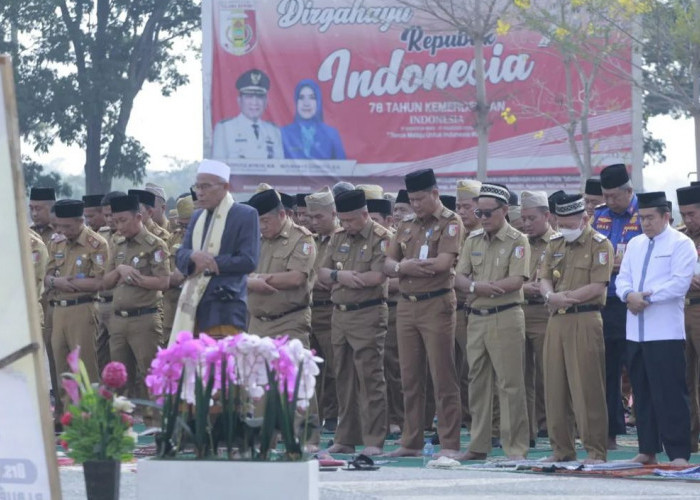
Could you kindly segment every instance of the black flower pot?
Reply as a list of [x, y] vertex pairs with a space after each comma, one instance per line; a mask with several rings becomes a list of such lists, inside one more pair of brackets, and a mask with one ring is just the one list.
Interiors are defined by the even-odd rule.
[[84, 462], [83, 466], [87, 497], [88, 500], [119, 500], [120, 475], [120, 470], [121, 462], [114, 460], [92, 460]]

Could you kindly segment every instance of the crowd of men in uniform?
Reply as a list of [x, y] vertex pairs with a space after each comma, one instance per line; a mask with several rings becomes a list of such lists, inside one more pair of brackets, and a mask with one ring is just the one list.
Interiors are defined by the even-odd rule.
[[[32, 247], [44, 319], [44, 336], [55, 389], [57, 376], [67, 369], [65, 355], [77, 346], [92, 378], [109, 359], [123, 361], [129, 368], [131, 391], [144, 396], [143, 378], [158, 347], [185, 326], [216, 337], [242, 332], [297, 338], [324, 358], [310, 414], [315, 427], [306, 444], [309, 450], [319, 449], [321, 429], [335, 434], [327, 453], [352, 453], [361, 445], [365, 455], [381, 455], [387, 435], [400, 434], [401, 446], [389, 456], [419, 456], [423, 450], [424, 432], [436, 422], [441, 455], [462, 460], [485, 460], [494, 445], [501, 445], [509, 458], [524, 459], [538, 437], [549, 436], [553, 451], [550, 461], [576, 461], [575, 437], [581, 438], [588, 463], [601, 463], [626, 429], [621, 384], [624, 368], [631, 382], [640, 447], [636, 461], [652, 464], [663, 449], [679, 465], [698, 449], [700, 360], [700, 184], [676, 190], [683, 227], [671, 227], [671, 203], [662, 192], [635, 194], [625, 164], [610, 165], [585, 183], [585, 193], [522, 191], [519, 196], [503, 185], [466, 179], [457, 182], [454, 196], [440, 195], [432, 169], [406, 174], [405, 187], [394, 197], [379, 186], [342, 183], [311, 193], [287, 195], [264, 183], [246, 203], [233, 203], [228, 165], [204, 159], [191, 192], [179, 196], [174, 220], [165, 218], [165, 192], [153, 184], [142, 190], [56, 201], [53, 189], [32, 188], [30, 199]], [[460, 450], [460, 428], [467, 426], [471, 437], [467, 451]], [[56, 414], [61, 415], [61, 399], [56, 397]]]

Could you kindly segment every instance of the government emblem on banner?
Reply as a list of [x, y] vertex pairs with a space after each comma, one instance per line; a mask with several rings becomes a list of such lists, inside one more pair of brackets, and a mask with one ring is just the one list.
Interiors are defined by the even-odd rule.
[[240, 56], [251, 52], [257, 43], [256, 13], [254, 1], [236, 0], [220, 0], [218, 12], [219, 34], [220, 45], [227, 52], [231, 54]]

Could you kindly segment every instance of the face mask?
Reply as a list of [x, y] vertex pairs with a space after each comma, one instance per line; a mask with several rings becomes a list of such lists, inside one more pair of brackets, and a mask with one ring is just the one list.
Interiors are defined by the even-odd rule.
[[573, 229], [563, 228], [559, 228], [559, 231], [562, 235], [566, 242], [573, 242], [582, 234], [583, 230], [582, 228]]

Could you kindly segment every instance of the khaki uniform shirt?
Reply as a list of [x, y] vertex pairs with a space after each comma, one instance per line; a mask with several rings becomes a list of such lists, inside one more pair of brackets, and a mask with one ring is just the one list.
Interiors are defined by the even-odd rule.
[[[694, 235], [689, 234], [687, 227], [683, 227], [678, 230], [693, 240], [694, 243], [698, 252], [698, 263], [696, 264], [695, 273], [696, 275], [700, 274], [700, 231], [698, 234]], [[689, 290], [686, 296], [687, 299], [694, 298], [700, 298], [700, 291], [694, 290]]]
[[[457, 307], [465, 305], [469, 297], [469, 294], [460, 290], [456, 289], [455, 290], [457, 302]], [[465, 229], [464, 238], [460, 246], [460, 255], [466, 241], [466, 237], [467, 239], [471, 233]], [[475, 231], [479, 229], [474, 229]]]
[[[586, 225], [580, 237], [572, 243], [567, 243], [560, 233], [555, 233], [550, 239], [540, 270], [540, 279], [552, 280], [555, 292], [571, 291], [592, 283], [609, 283], [614, 263], [612, 244], [606, 237]], [[585, 304], [605, 305], [607, 292], [603, 291], [599, 297], [593, 299]]]
[[[173, 230], [170, 235], [170, 238], [167, 243], [169, 248], [169, 255], [170, 253], [169, 262], [170, 272], [174, 272], [176, 269], [176, 255], [178, 250], [182, 245], [185, 234], [185, 229], [181, 227], [173, 227]], [[182, 283], [180, 286], [169, 289], [166, 293], [178, 296], [182, 287]]]
[[269, 295], [249, 292], [248, 297], [248, 311], [255, 317], [282, 314], [301, 306], [310, 304], [311, 293], [314, 276], [314, 265], [317, 252], [312, 233], [307, 229], [294, 223], [291, 219], [287, 217], [280, 232], [276, 237], [270, 239], [262, 238], [259, 261], [255, 273], [267, 274], [291, 271], [297, 271], [307, 274], [306, 283], [295, 289], [281, 290], [277, 293]]
[[48, 251], [46, 246], [38, 233], [30, 229], [29, 231], [30, 245], [32, 255], [32, 259], [37, 296], [37, 300], [40, 300], [42, 294], [44, 289], [44, 278], [46, 274], [46, 270], [48, 261]]
[[150, 232], [155, 236], [164, 242], [168, 241], [170, 237], [170, 233], [165, 229], [160, 226], [151, 219], [145, 225], [146, 230]]
[[33, 225], [29, 228], [38, 234], [46, 246], [48, 248], [51, 241], [51, 237], [55, 232], [52, 226], [50, 224], [42, 227], [35, 226], [37, 225]]
[[[521, 276], [528, 280], [530, 276], [530, 247], [527, 237], [507, 223], [491, 237], [482, 229], [477, 230], [472, 232], [465, 242], [457, 267], [457, 271], [471, 276], [471, 280], [492, 282], [514, 276]], [[470, 305], [475, 308], [487, 308], [519, 302], [523, 302], [523, 290], [519, 289], [496, 297], [476, 297]]]
[[[537, 282], [540, 280], [539, 271], [540, 266], [544, 258], [544, 254], [550, 239], [550, 237], [556, 233], [550, 226], [545, 233], [539, 237], [527, 238], [530, 245], [530, 271], [529, 282]], [[544, 297], [531, 297], [525, 296], [526, 301], [531, 300], [540, 303], [544, 301]]]
[[[386, 248], [390, 240], [391, 234], [388, 230], [370, 219], [360, 232], [356, 235], [349, 235], [346, 231], [342, 230], [333, 235], [321, 267], [336, 270], [348, 270], [362, 273], [371, 271], [378, 272], [383, 272]], [[370, 288], [352, 289], [339, 284], [334, 285], [332, 289], [332, 299], [335, 304], [355, 304], [370, 300], [387, 298], [387, 285], [386, 281], [381, 285]]]
[[[103, 226], [98, 230], [98, 234], [104, 238], [107, 242], [109, 248], [110, 258], [115, 255], [115, 239], [119, 237], [119, 236], [115, 231], [114, 234], [109, 226]], [[112, 297], [114, 291], [110, 290], [102, 290], [98, 293], [100, 297]]]
[[[94, 278], [101, 279], [105, 272], [105, 268], [109, 259], [109, 250], [107, 241], [101, 236], [85, 225], [75, 241], [71, 241], [61, 234], [56, 233], [48, 247], [49, 257], [46, 274], [57, 277]], [[93, 294], [89, 292], [65, 292], [56, 290], [53, 297], [60, 300], [70, 299]]]
[[[326, 251], [333, 236], [337, 232], [342, 230], [342, 228], [335, 228], [331, 235], [326, 236], [314, 235], [314, 239], [317, 247], [317, 253], [314, 265], [314, 274], [317, 275], [320, 267], [323, 267], [322, 264], [326, 255]], [[314, 289], [313, 292], [313, 300], [316, 302], [328, 301], [331, 297], [331, 293], [329, 291]]]
[[[397, 260], [420, 258], [422, 246], [427, 245], [427, 258], [434, 258], [443, 253], [459, 255], [464, 229], [459, 215], [441, 206], [436, 212], [422, 219], [417, 218], [414, 214], [410, 214], [400, 223], [395, 236], [390, 243], [389, 255], [397, 256]], [[399, 280], [400, 291], [405, 294], [417, 294], [436, 291], [447, 288], [454, 288], [455, 266], [449, 270], [431, 277], [417, 277], [400, 275]]]
[[[120, 236], [115, 239], [115, 252], [109, 262], [107, 273], [113, 270], [120, 265], [128, 265], [136, 269], [144, 276], [169, 276], [170, 272], [169, 259], [169, 254], [166, 243], [143, 228], [138, 234], [130, 239]], [[120, 280], [114, 289], [113, 296], [114, 309], [119, 310], [156, 307], [162, 296], [162, 292], [157, 290], [149, 290]]]

